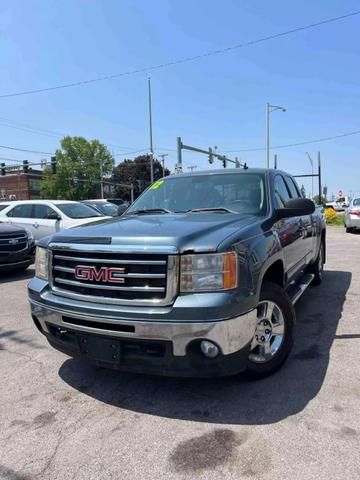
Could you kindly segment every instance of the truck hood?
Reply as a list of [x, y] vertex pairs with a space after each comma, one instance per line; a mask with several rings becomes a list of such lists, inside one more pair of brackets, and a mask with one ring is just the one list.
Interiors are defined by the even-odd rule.
[[84, 244], [108, 244], [129, 246], [145, 250], [155, 247], [160, 251], [162, 246], [168, 250], [170, 246], [175, 252], [182, 253], [187, 251], [202, 252], [216, 251], [219, 244], [232, 234], [259, 221], [258, 217], [252, 215], [238, 214], [206, 213], [181, 213], [183, 214], [145, 215], [131, 215], [107, 221], [99, 221], [87, 226], [76, 227], [51, 236], [39, 242], [39, 246], [46, 246], [52, 242]]

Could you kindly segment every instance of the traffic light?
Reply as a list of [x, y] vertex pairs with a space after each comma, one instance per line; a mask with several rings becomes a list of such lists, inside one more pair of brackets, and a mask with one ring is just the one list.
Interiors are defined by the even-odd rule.
[[209, 149], [208, 160], [210, 164], [213, 164], [214, 161], [212, 152], [212, 148], [210, 146]]
[[56, 174], [57, 169], [57, 165], [56, 156], [52, 156], [51, 159], [51, 170], [52, 174]]
[[223, 165], [223, 167], [226, 168], [227, 167], [227, 163], [226, 158], [224, 158], [222, 159]]
[[1, 176], [5, 176], [6, 172], [5, 167], [5, 163], [1, 163], [0, 168], [1, 166]]
[[28, 169], [29, 163], [27, 160], [23, 160], [23, 171], [26, 175], [28, 173]]

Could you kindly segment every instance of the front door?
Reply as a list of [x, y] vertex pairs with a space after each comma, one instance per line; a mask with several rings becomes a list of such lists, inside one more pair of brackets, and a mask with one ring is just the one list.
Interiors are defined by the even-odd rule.
[[36, 240], [60, 230], [60, 220], [56, 218], [58, 216], [56, 212], [52, 208], [45, 204], [34, 204], [34, 224], [36, 224], [37, 234]]
[[[303, 231], [301, 217], [282, 218], [274, 224], [274, 228], [278, 235], [283, 252], [286, 272], [290, 280], [293, 277], [302, 270], [305, 260], [302, 249]], [[279, 174], [275, 176], [275, 208], [284, 208], [285, 204], [291, 197], [290, 192], [282, 175]]]

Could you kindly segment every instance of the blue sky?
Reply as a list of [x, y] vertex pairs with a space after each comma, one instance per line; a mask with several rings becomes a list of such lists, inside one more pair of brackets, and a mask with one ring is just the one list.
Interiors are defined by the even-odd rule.
[[[256, 45], [151, 72], [153, 99], [153, 125], [156, 153], [167, 153], [168, 167], [173, 168], [175, 160], [176, 137], [180, 135], [185, 143], [207, 148], [217, 144], [219, 152], [265, 146], [265, 105], [267, 101], [288, 108], [286, 113], [274, 112], [271, 117], [271, 144], [280, 145], [336, 135], [360, 129], [360, 44], [359, 39], [360, 15], [345, 20]], [[357, 10], [360, 2], [353, 0], [343, 2], [332, 0], [305, 1], [203, 0], [132, 0], [40, 0], [8, 2], [0, 0], [1, 29], [0, 72], [0, 95], [35, 88], [41, 88], [126, 71], [226, 47]], [[0, 144], [49, 152], [55, 151], [59, 143], [59, 137], [14, 129], [3, 124], [11, 121], [50, 131], [101, 139], [116, 153], [148, 149], [147, 102], [147, 72], [89, 85], [24, 96], [0, 99]], [[360, 194], [360, 134], [332, 141], [277, 150], [280, 167], [294, 174], [309, 173], [310, 167], [306, 151], [315, 159], [319, 149], [323, 157], [324, 179], [331, 193], [340, 190]], [[240, 158], [251, 166], [264, 166], [265, 151], [240, 153]], [[210, 169], [205, 156], [185, 153], [183, 166], [198, 165], [198, 169]], [[4, 158], [38, 160], [40, 155], [15, 152], [0, 148], [0, 156]], [[311, 182], [305, 181], [305, 186], [309, 192]]]

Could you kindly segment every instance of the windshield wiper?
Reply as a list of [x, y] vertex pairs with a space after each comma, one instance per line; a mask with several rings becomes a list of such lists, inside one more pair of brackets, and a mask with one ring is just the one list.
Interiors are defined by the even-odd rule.
[[139, 214], [150, 214], [157, 213], [170, 214], [174, 212], [164, 208], [153, 208], [151, 209], [141, 209], [128, 212], [126, 215]]
[[203, 212], [207, 212], [212, 213], [210, 212], [227, 213], [238, 213], [238, 212], [231, 210], [225, 207], [211, 207], [207, 208], [196, 208], [188, 210], [187, 212], [196, 213]]

